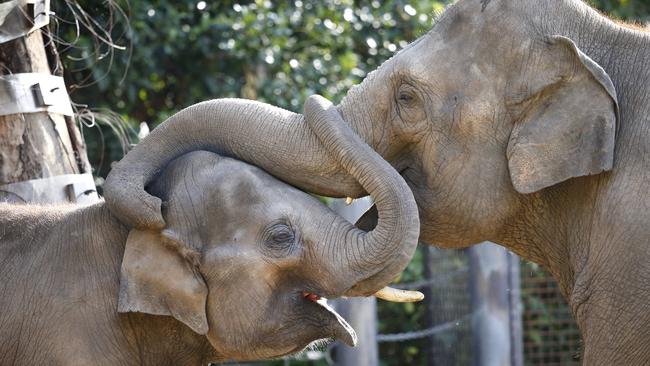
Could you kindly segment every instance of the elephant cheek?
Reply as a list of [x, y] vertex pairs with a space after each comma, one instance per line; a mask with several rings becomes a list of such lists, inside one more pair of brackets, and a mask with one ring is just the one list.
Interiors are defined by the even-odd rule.
[[272, 345], [267, 341], [274, 338], [265, 336], [275, 325], [259, 315], [264, 311], [257, 307], [254, 298], [262, 299], [261, 293], [254, 294], [250, 293], [240, 296], [229, 296], [237, 291], [231, 288], [222, 288], [222, 291], [214, 291], [209, 293], [206, 309], [209, 329], [206, 335], [209, 342], [219, 355], [225, 359], [244, 361], [249, 360], [276, 357], [279, 353], [287, 353], [293, 350], [289, 349], [284, 352], [283, 348], [278, 345]]
[[[240, 302], [234, 302], [221, 294], [220, 291], [211, 291], [208, 296], [206, 307], [207, 317], [209, 329], [206, 335], [208, 340], [217, 353], [227, 359], [241, 359], [242, 356], [248, 354], [249, 349], [247, 347], [251, 344], [249, 338], [248, 330], [250, 329], [250, 324], [243, 324], [242, 322], [247, 320], [246, 311], [242, 309], [236, 310], [237, 306], [229, 308], [227, 304], [240, 304]], [[227, 317], [220, 314], [239, 314], [236, 316]]]
[[[304, 347], [294, 347], [285, 345], [292, 342], [278, 342], [279, 339], [284, 339], [284, 337], [274, 334], [270, 336], [255, 333], [255, 330], [247, 331], [253, 328], [246, 328], [222, 329], [214, 331], [211, 329], [206, 336], [212, 346], [222, 359], [244, 361], [255, 360], [278, 357], [298, 351]], [[248, 334], [240, 334], [243, 330]]]
[[[209, 328], [208, 332], [206, 336], [209, 342], [219, 355], [226, 357], [232, 357], [229, 351], [230, 348], [227, 340], [221, 337], [222, 334], [229, 334], [226, 332], [224, 332], [224, 325], [221, 321], [221, 319], [216, 319], [212, 307], [208, 305], [207, 307], [207, 316]], [[208, 304], [211, 302], [208, 300]]]

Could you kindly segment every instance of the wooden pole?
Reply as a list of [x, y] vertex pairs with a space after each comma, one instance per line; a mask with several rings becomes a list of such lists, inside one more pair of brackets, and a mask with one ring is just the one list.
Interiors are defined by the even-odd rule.
[[521, 289], [520, 260], [518, 256], [512, 252], [508, 252], [508, 272], [509, 314], [511, 346], [511, 366], [524, 366], [523, 347], [523, 335], [522, 312]]
[[510, 307], [508, 288], [508, 253], [506, 249], [492, 243], [485, 243], [469, 248], [470, 278], [470, 286], [473, 314], [472, 318], [474, 366], [512, 366], [511, 358]]
[[[427, 310], [424, 315], [424, 325], [427, 330], [435, 325], [434, 315], [436, 311], [433, 296], [432, 286], [429, 285], [421, 289], [421, 290], [425, 297], [424, 300], [424, 305]], [[431, 248], [427, 243], [421, 246], [422, 253], [423, 273], [425, 282], [432, 279]], [[427, 347], [426, 358], [426, 366], [436, 366], [436, 359], [435, 357], [436, 343], [431, 335], [426, 340]]]
[[[378, 350], [378, 346], [376, 338], [377, 334], [376, 299], [373, 297], [368, 298], [353, 298], [345, 300], [336, 301], [335, 308], [350, 324], [354, 328], [358, 338], [358, 345], [355, 349], [339, 343], [335, 347], [336, 360], [336, 365], [343, 366], [355, 366], [359, 365], [368, 366], [377, 366], [379, 363]], [[370, 199], [366, 198], [365, 199], [355, 200], [351, 205], [346, 205], [344, 200], [335, 200], [330, 206], [336, 212], [350, 222], [355, 223], [367, 210], [371, 205]]]

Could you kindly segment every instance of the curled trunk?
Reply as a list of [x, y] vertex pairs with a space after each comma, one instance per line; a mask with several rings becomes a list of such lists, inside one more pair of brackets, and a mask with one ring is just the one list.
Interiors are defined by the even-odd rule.
[[156, 129], [113, 168], [105, 184], [106, 201], [113, 214], [126, 224], [144, 229], [162, 228], [165, 224], [160, 211], [161, 201], [143, 190], [171, 160], [190, 151], [207, 150], [254, 164], [286, 182], [311, 192], [329, 196], [357, 196], [368, 192], [374, 198], [378, 216], [376, 229], [368, 232], [354, 228], [340, 232], [340, 249], [331, 254], [332, 258], [326, 258], [344, 278], [339, 278], [337, 287], [348, 296], [366, 296], [374, 293], [395, 278], [408, 263], [416, 247], [419, 230], [418, 211], [411, 191], [400, 175], [354, 132], [352, 127], [345, 123], [334, 106], [322, 97], [313, 96], [306, 102], [304, 116], [258, 102], [234, 99], [222, 99], [196, 104], [177, 113]]
[[305, 116], [266, 104], [242, 99], [217, 99], [193, 105], [175, 114], [153, 131], [112, 169], [104, 185], [105, 199], [112, 213], [128, 226], [144, 229], [158, 229], [165, 226], [161, 213], [161, 200], [148, 194], [144, 189], [170, 161], [188, 152], [199, 150], [205, 150], [231, 157], [256, 165], [282, 180], [307, 191], [326, 196], [337, 197], [349, 196], [356, 197], [365, 193], [354, 179], [341, 169], [340, 165], [327, 153], [312, 130], [305, 126]]
[[419, 232], [418, 209], [412, 193], [406, 183], [396, 170], [353, 132], [330, 102], [319, 96], [311, 96], [305, 104], [305, 114], [309, 116], [307, 123], [330, 153], [346, 171], [350, 173], [374, 199], [378, 217], [377, 224], [373, 230], [368, 232], [355, 228], [352, 233], [345, 236], [353, 239], [346, 242], [345, 250], [353, 253], [345, 255], [346, 258], [356, 258], [352, 263], [348, 263], [349, 269], [345, 273], [356, 273], [358, 278], [353, 279], [354, 286], [346, 292], [346, 296], [367, 296], [373, 294], [396, 277], [407, 265], [416, 249]]

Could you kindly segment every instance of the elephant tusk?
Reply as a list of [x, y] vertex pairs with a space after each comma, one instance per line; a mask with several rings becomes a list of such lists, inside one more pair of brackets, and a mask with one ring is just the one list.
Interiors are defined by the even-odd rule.
[[381, 299], [392, 302], [418, 302], [423, 300], [424, 296], [421, 292], [417, 291], [413, 291], [397, 289], [393, 288], [387, 286], [377, 292], [373, 296]]
[[346, 197], [345, 201], [346, 205], [351, 205], [353, 201], [353, 198], [351, 197]]

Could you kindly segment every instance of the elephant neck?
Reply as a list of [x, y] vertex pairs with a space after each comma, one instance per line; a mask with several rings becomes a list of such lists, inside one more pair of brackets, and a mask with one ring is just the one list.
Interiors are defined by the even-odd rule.
[[[634, 187], [640, 183], [622, 182], [616, 174], [607, 173], [597, 176], [591, 176], [572, 179], [537, 195], [530, 202], [528, 219], [519, 221], [517, 236], [510, 236], [507, 246], [519, 246], [523, 243], [534, 250], [535, 256], [532, 260], [542, 264], [554, 277], [573, 314], [582, 333], [585, 365], [627, 365], [649, 364], [650, 354], [645, 347], [650, 335], [650, 314], [645, 310], [650, 300], [650, 290], [646, 282], [650, 275], [650, 256], [648, 240], [648, 225], [650, 214], [640, 207], [648, 204], [642, 194], [634, 193]], [[647, 185], [640, 191], [647, 191]]]
[[524, 259], [541, 265], [552, 274], [557, 281], [561, 292], [566, 298], [572, 293], [575, 282], [575, 274], [583, 265], [582, 261], [588, 248], [590, 212], [583, 208], [590, 207], [597, 197], [596, 185], [591, 182], [594, 177], [582, 177], [572, 179], [522, 197], [522, 203], [519, 211], [513, 215], [512, 219], [494, 241], [506, 247]]
[[[127, 313], [119, 315], [129, 327], [122, 331], [129, 336], [132, 347], [131, 353], [140, 356], [135, 364], [139, 365], [154, 366], [164, 364], [169, 360], [174, 360], [174, 365], [184, 366], [205, 365], [211, 363], [227, 361], [223, 356], [217, 353], [206, 337], [195, 333], [189, 328], [180, 322], [169, 316], [161, 316], [137, 313]], [[129, 360], [135, 360], [132, 355]]]

